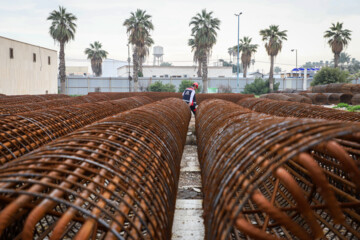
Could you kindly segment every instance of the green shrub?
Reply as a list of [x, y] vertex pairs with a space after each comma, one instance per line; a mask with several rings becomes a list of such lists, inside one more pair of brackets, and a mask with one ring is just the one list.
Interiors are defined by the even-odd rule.
[[348, 80], [349, 74], [347, 71], [343, 71], [337, 68], [323, 67], [319, 72], [315, 74], [314, 79], [314, 80], [311, 84], [311, 86], [322, 85], [334, 83], [347, 83], [351, 80]]
[[347, 108], [350, 106], [346, 103], [340, 103], [335, 106], [332, 108]]
[[356, 112], [360, 111], [360, 105], [355, 105], [357, 106], [350, 106], [346, 109], [350, 112]]
[[[245, 86], [243, 93], [246, 94], [251, 94], [260, 95], [265, 94], [270, 92], [269, 87], [269, 80], [265, 80], [265, 81], [261, 78], [256, 78], [253, 83], [247, 84]], [[279, 87], [280, 83], [274, 83], [274, 91], [277, 91]]]
[[165, 84], [164, 84], [160, 81], [158, 81], [154, 83], [149, 86], [149, 90], [152, 92], [176, 92], [175, 85], [169, 83]]
[[[188, 80], [182, 80], [179, 86], [179, 88], [178, 92], [182, 92], [181, 93], [187, 88], [192, 86], [192, 84], [196, 81]], [[196, 89], [196, 93], [197, 93], [201, 92], [201, 88], [202, 89], [200, 84], [199, 83], [199, 87], [200, 88]]]

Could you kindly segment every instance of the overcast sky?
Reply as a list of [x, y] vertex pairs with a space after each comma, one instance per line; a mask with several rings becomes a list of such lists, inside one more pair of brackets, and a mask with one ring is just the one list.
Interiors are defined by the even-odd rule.
[[[164, 61], [171, 62], [175, 65], [192, 65], [192, 50], [186, 45], [190, 35], [190, 29], [189, 24], [191, 17], [203, 9], [214, 12], [214, 16], [220, 19], [221, 23], [217, 41], [212, 53], [210, 65], [217, 59], [229, 60], [227, 48], [236, 44], [237, 36], [237, 19], [233, 13], [243, 12], [240, 19], [240, 37], [247, 36], [252, 37], [254, 43], [259, 44], [258, 51], [255, 55], [256, 65], [250, 67], [250, 71], [258, 69], [267, 73], [269, 69], [269, 60], [258, 32], [272, 24], [279, 25], [280, 30], [288, 30], [288, 41], [284, 42], [282, 50], [276, 59], [275, 65], [288, 70], [295, 66], [295, 53], [290, 49], [298, 48], [298, 66], [308, 61], [331, 60], [333, 55], [323, 36], [325, 31], [335, 22], [343, 22], [345, 28], [352, 30], [352, 40], [345, 52], [360, 61], [360, 0], [272, 0], [222, 0], [183, 0], [179, 1], [151, 0], [51, 0], [0, 0], [0, 36], [6, 37], [58, 50], [58, 46], [54, 42], [48, 33], [50, 24], [46, 19], [52, 10], [57, 9], [59, 5], [64, 6], [70, 12], [76, 15], [78, 19], [75, 40], [66, 45], [66, 58], [77, 59], [85, 59], [84, 50], [90, 42], [99, 41], [103, 44], [103, 48], [109, 52], [109, 58], [127, 60], [127, 39], [126, 30], [123, 24], [124, 20], [129, 17], [131, 12], [139, 8], [147, 11], [151, 15], [155, 30], [151, 33], [156, 44], [164, 47]], [[148, 62], [152, 63], [152, 54]]]

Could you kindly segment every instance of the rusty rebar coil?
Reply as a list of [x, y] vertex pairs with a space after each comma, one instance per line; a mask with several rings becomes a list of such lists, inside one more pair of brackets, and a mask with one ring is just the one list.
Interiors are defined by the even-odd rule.
[[[91, 103], [110, 100], [111, 99], [107, 96], [103, 94], [96, 94], [98, 95], [88, 96], [81, 96], [68, 98], [64, 98], [39, 102], [21, 104], [13, 105], [0, 105], [0, 115], [3, 114], [13, 114], [31, 111], [34, 111], [46, 109], [73, 105], [87, 103]], [[118, 98], [113, 98], [116, 99]]]
[[309, 98], [310, 99], [310, 103], [312, 103], [318, 105], [326, 105], [328, 103], [327, 96], [321, 93], [303, 93], [301, 94]]
[[353, 96], [351, 101], [352, 105], [360, 105], [360, 94], [357, 94], [353, 95]]
[[360, 122], [360, 113], [353, 112], [349, 112], [335, 109], [301, 103], [283, 101], [279, 101], [268, 99], [262, 99], [258, 98], [256, 99], [248, 98], [248, 99], [239, 100], [238, 104], [244, 107], [260, 113], [264, 113], [277, 116], [284, 117], [310, 118], [320, 119], [337, 120], [345, 121]]
[[152, 102], [152, 100], [146, 97], [135, 97], [105, 102], [91, 103], [56, 108], [33, 112], [28, 112], [21, 114], [4, 116], [0, 118], [0, 165], [10, 161], [16, 158], [32, 151], [45, 144], [69, 133], [77, 129], [106, 117]]
[[61, 99], [66, 98], [67, 98], [71, 97], [63, 94], [46, 94], [44, 95], [21, 95], [7, 96], [0, 98], [0, 106], [7, 105], [12, 105], [28, 103], [33, 102], [41, 102], [49, 100]]
[[14, 161], [0, 167], [0, 239], [152, 239], [170, 239], [182, 153], [185, 142], [190, 115], [189, 107], [179, 99], [167, 99], [110, 117], [74, 132]]
[[219, 100], [210, 100], [199, 105], [196, 119], [197, 139], [204, 194], [204, 218], [206, 239], [318, 239], [360, 239], [360, 164], [360, 125], [354, 123], [313, 119], [280, 118], [252, 112], [235, 104]]
[[351, 101], [353, 96], [352, 94], [344, 93], [323, 93], [327, 98], [327, 103], [330, 104], [346, 103], [351, 104]]
[[[112, 99], [115, 97], [121, 98], [119, 97], [141, 96], [146, 96], [156, 101], [162, 100], [168, 98], [182, 98], [182, 93], [164, 92], [125, 92], [118, 93], [108, 92], [104, 92], [100, 93], [89, 93], [88, 97], [89, 96], [93, 96], [98, 94], [102, 94]], [[226, 100], [228, 101], [235, 102], [235, 103], [242, 99], [251, 97], [255, 97], [254, 96], [253, 94], [248, 94], [226, 93], [221, 93], [211, 94], [198, 93], [196, 96], [197, 103], [199, 104], [203, 101], [209, 99], [213, 99], [213, 98]]]
[[337, 83], [333, 83], [335, 84], [321, 85], [320, 85], [312, 87], [312, 92], [315, 93], [345, 93], [356, 94], [360, 93], [360, 84], [355, 84]]
[[266, 94], [260, 95], [260, 98], [284, 101], [296, 102], [307, 103], [311, 104], [313, 102], [308, 97], [300, 95], [301, 94], [291, 93], [269, 93], [271, 94]]
[[326, 93], [327, 91], [326, 92], [327, 85], [316, 85], [318, 86], [313, 86], [311, 90], [312, 90], [313, 93]]

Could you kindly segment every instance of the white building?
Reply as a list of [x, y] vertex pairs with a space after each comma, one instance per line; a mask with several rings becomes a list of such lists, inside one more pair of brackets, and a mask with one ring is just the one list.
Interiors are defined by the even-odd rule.
[[10, 39], [0, 36], [0, 93], [8, 95], [33, 94], [47, 94], [45, 93], [53, 94], [58, 92], [57, 69], [58, 69], [57, 58], [57, 54], [56, 50], [49, 49], [34, 45]]
[[[66, 59], [66, 69], [67, 75], [84, 76], [94, 75], [92, 71], [91, 64], [91, 60], [87, 59]], [[102, 65], [102, 73], [101, 77], [117, 77], [117, 69], [122, 66], [124, 66], [128, 63], [126, 61], [122, 61], [113, 59], [108, 59], [108, 58], [103, 60]]]
[[[170, 78], [170, 77], [174, 78], [178, 78], [197, 77], [197, 66], [143, 66], [143, 77]], [[215, 77], [232, 77], [232, 67], [214, 66], [208, 66], [208, 78]], [[130, 66], [126, 65], [125, 66], [119, 67], [117, 71], [119, 77], [128, 77], [129, 67]], [[130, 74], [132, 75], [133, 70], [131, 65], [130, 68]]]

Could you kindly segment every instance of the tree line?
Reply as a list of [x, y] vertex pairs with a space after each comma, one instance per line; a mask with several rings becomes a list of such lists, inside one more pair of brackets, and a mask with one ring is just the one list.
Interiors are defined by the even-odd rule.
[[[213, 16], [214, 12], [204, 9], [191, 18], [189, 25], [191, 28], [191, 35], [188, 44], [191, 48], [194, 62], [197, 63], [197, 73], [198, 77], [202, 77], [203, 83], [203, 91], [206, 92], [208, 85], [208, 61], [214, 46], [217, 40], [217, 32], [220, 28], [221, 21], [217, 18]], [[125, 20], [123, 24], [126, 28], [128, 36], [128, 44], [131, 45], [133, 52], [133, 71], [134, 91], [139, 91], [138, 78], [142, 71], [142, 66], [149, 53], [149, 49], [154, 43], [150, 32], [154, 30], [154, 26], [151, 20], [152, 16], [147, 14], [145, 10], [138, 9], [130, 13], [130, 17]], [[77, 17], [71, 13], [67, 12], [66, 8], [59, 6], [59, 9], [51, 12], [47, 20], [51, 20], [50, 33], [51, 37], [60, 44], [59, 59], [59, 74], [61, 86], [61, 92], [65, 93], [65, 44], [74, 39], [77, 25], [76, 26]], [[275, 58], [281, 51], [283, 45], [283, 41], [287, 41], [287, 30], [280, 30], [279, 25], [270, 25], [269, 28], [263, 29], [259, 33], [265, 43], [264, 46], [270, 58], [270, 63], [269, 86], [270, 91], [274, 91], [274, 62]], [[343, 29], [343, 23], [337, 22], [336, 24], [332, 23], [331, 27], [324, 34], [324, 38], [328, 39], [328, 43], [334, 55], [334, 67], [337, 68], [341, 57], [341, 53], [348, 44], [351, 39], [351, 30]], [[252, 44], [252, 38], [248, 36], [244, 36], [239, 42], [239, 50], [237, 45], [228, 49], [229, 56], [241, 54], [242, 67], [245, 78], [250, 64], [255, 62], [252, 58], [253, 54], [257, 51], [259, 44]], [[102, 60], [107, 57], [108, 53], [102, 49], [102, 44], [96, 41], [90, 44], [90, 48], [86, 48], [84, 52], [91, 61], [92, 69], [96, 76], [100, 76]]]

